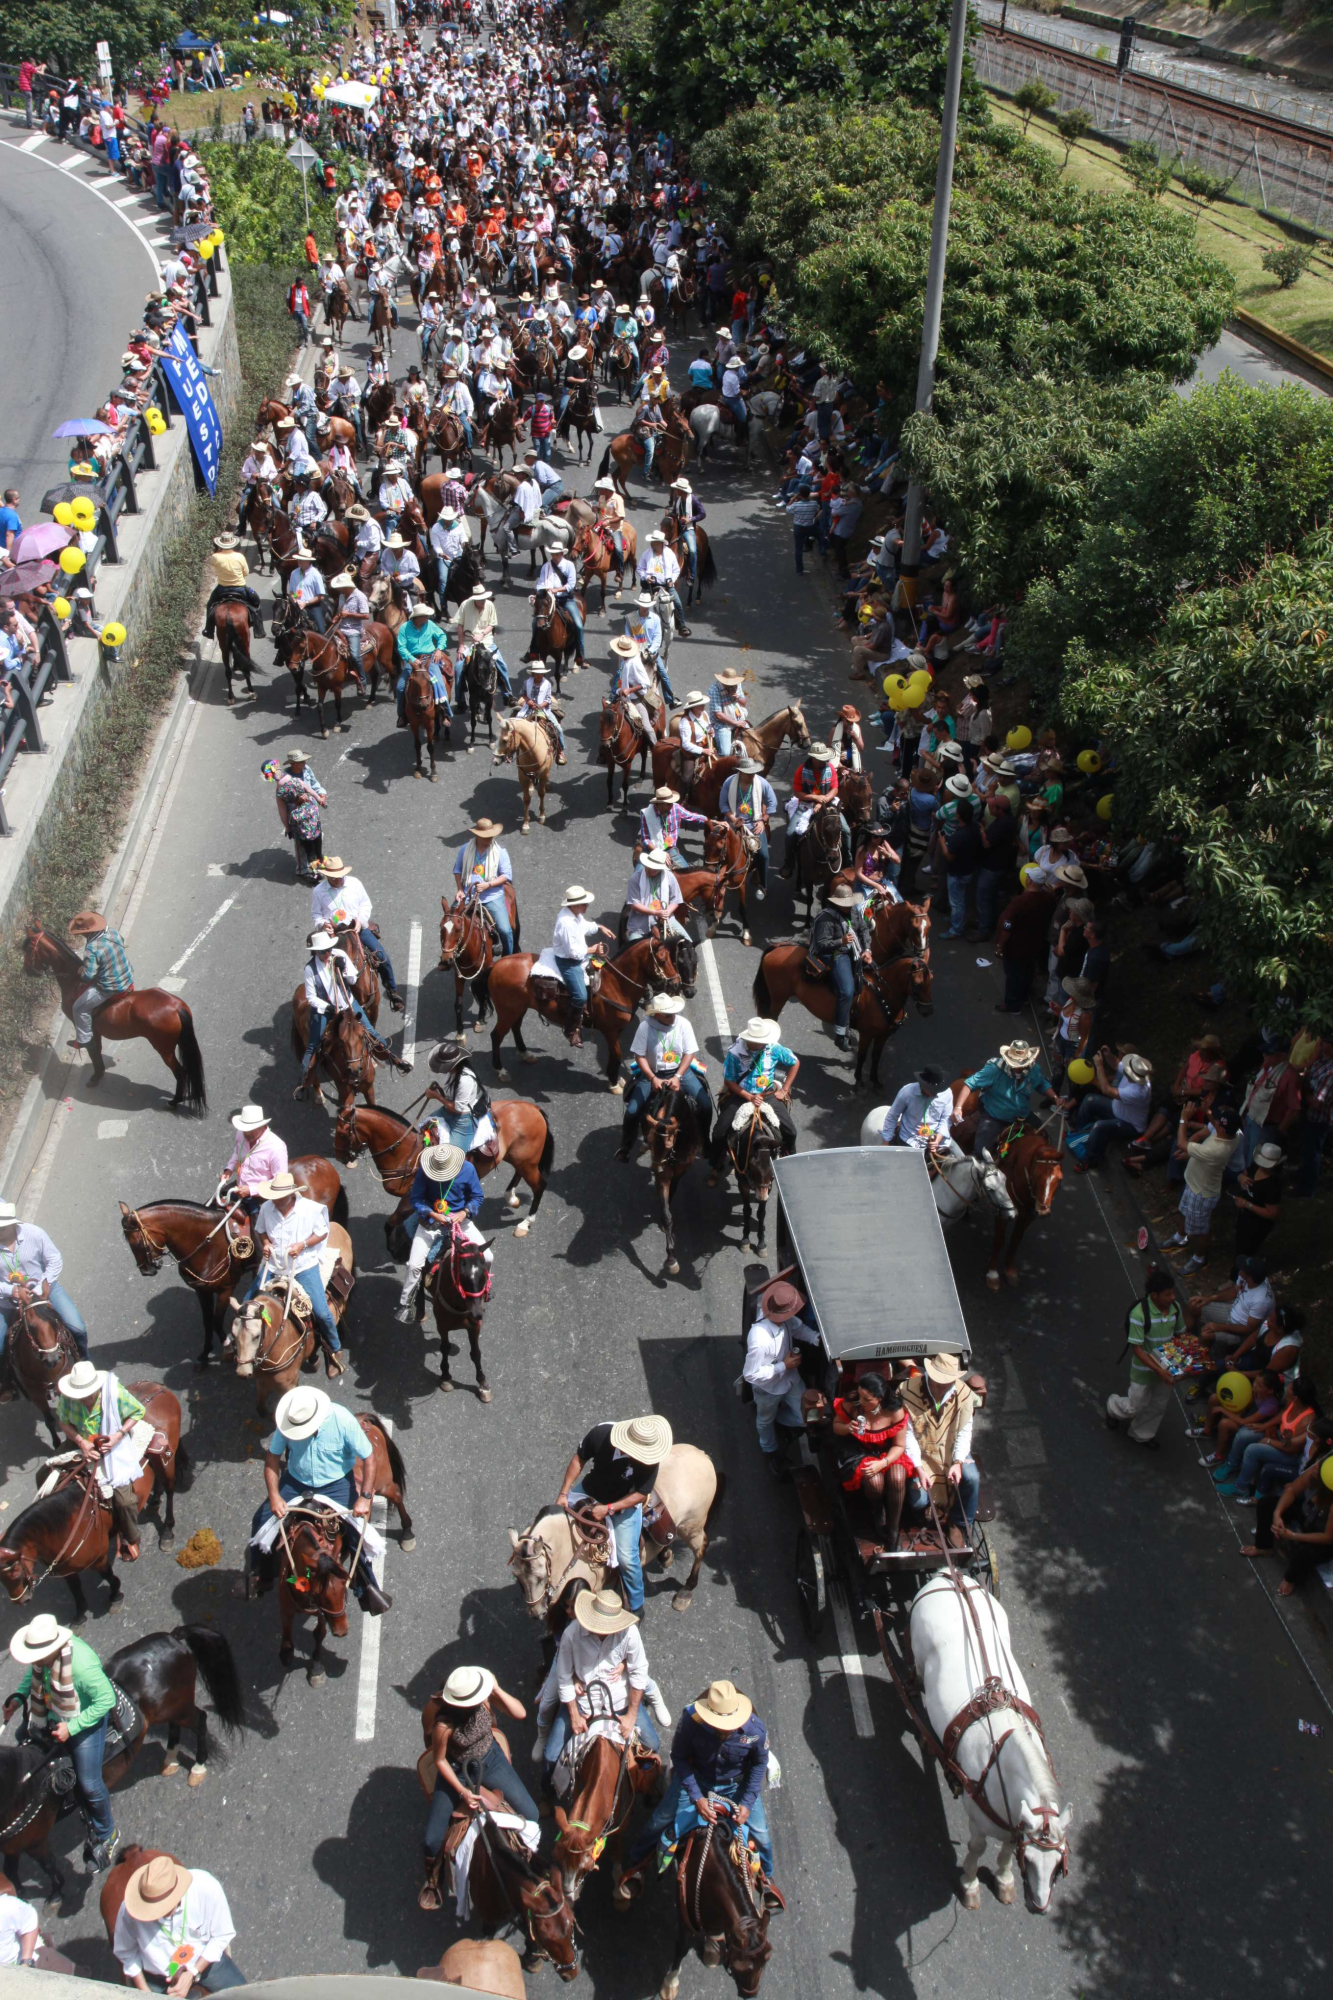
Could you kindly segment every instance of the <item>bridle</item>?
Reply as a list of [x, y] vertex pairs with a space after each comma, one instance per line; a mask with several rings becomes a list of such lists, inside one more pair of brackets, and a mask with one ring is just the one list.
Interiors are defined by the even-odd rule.
[[[151, 1236], [140, 1211], [136, 1208], [129, 1210], [129, 1217], [142, 1242], [136, 1243], [134, 1236], [127, 1229], [126, 1234], [141, 1275], [148, 1277], [156, 1276], [170, 1251], [165, 1238], [160, 1245]], [[186, 1283], [205, 1290], [214, 1288], [209, 1280], [189, 1269], [192, 1260], [223, 1230], [243, 1205], [238, 1201], [225, 1208], [217, 1224], [188, 1252], [176, 1258], [179, 1273]], [[146, 1261], [140, 1261], [140, 1247], [146, 1254]], [[230, 1266], [231, 1252], [228, 1246], [227, 1257]]]
[[[455, 944], [441, 945], [440, 966], [445, 969], [452, 969], [459, 980], [469, 985], [485, 973], [491, 961], [490, 941], [485, 921], [476, 903], [472, 901], [464, 904], [462, 911], [452, 910], [447, 914], [446, 922], [456, 923], [461, 933]], [[476, 963], [471, 971], [465, 970], [461, 961], [465, 953], [476, 957]]]
[[[757, 1954], [766, 1942], [762, 1909], [756, 1910], [753, 1887], [733, 1862], [727, 1844], [719, 1841], [717, 1851], [723, 1865], [740, 1891], [749, 1912], [738, 1914], [739, 1950], [747, 1955]], [[701, 1840], [693, 1845], [689, 1859], [698, 1854], [693, 1883], [693, 1911], [689, 1906], [689, 1884], [682, 1883], [682, 1901], [686, 1917], [692, 1922], [696, 1935], [707, 1935], [701, 1909], [701, 1898], [703, 1877], [718, 1829], [718, 1821], [704, 1821]], [[731, 1970], [732, 1946], [724, 1933], [722, 1948], [722, 1962]]]
[[[34, 1596], [37, 1588], [55, 1572], [81, 1534], [85, 1511], [92, 1499], [96, 1477], [96, 1460], [72, 1468], [70, 1480], [80, 1486], [81, 1497], [68, 1533], [57, 1554], [38, 1576], [36, 1561], [20, 1550], [9, 1550], [0, 1545], [0, 1572], [15, 1568], [24, 1580], [23, 1587], [17, 1596], [9, 1593], [11, 1602], [24, 1604]], [[93, 1503], [93, 1518], [96, 1519], [96, 1503]]]

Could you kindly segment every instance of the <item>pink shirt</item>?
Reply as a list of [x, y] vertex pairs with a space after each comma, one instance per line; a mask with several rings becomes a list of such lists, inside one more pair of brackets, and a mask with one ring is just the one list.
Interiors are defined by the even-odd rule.
[[228, 1173], [235, 1173], [242, 1188], [248, 1192], [288, 1170], [288, 1152], [285, 1143], [267, 1128], [252, 1142], [247, 1135], [239, 1134], [228, 1167]]

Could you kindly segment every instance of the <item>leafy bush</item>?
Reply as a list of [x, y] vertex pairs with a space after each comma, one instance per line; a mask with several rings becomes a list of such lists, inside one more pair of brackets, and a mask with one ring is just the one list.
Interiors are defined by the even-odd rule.
[[1058, 101], [1056, 92], [1038, 78], [1033, 78], [1016, 92], [1013, 100], [1016, 106], [1023, 114], [1022, 133], [1026, 134], [1033, 114], [1047, 114]]
[[127, 75], [139, 59], [179, 33], [183, 24], [180, 10], [156, 0], [90, 0], [88, 5], [70, 6], [63, 0], [8, 0], [0, 9], [0, 61], [15, 63], [29, 56], [46, 61], [54, 75], [97, 74], [96, 44], [100, 39], [108, 42], [116, 76]]
[[1135, 141], [1127, 149], [1120, 163], [1124, 172], [1137, 192], [1151, 200], [1157, 200], [1169, 187], [1173, 176], [1172, 166], [1161, 159], [1155, 147], [1149, 141]]
[[1062, 161], [1062, 171], [1067, 167], [1070, 154], [1073, 148], [1091, 129], [1092, 121], [1089, 113], [1077, 107], [1060, 115], [1055, 122], [1057, 130], [1065, 145]]
[[1314, 246], [1288, 244], [1266, 251], [1260, 259], [1264, 270], [1277, 278], [1280, 289], [1292, 288], [1309, 267], [1314, 257]]
[[[223, 143], [207, 143], [200, 148], [209, 177], [217, 219], [223, 228], [231, 258], [240, 263], [287, 263], [304, 269], [303, 243], [306, 231], [300, 172], [286, 161], [283, 146], [271, 141], [256, 141], [243, 148]], [[331, 247], [333, 238], [331, 209], [313, 173], [309, 181], [311, 224], [322, 249]]]

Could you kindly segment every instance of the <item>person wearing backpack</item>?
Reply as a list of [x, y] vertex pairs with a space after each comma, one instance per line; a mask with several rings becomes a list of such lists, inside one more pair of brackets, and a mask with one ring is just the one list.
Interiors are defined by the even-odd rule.
[[1146, 1449], [1160, 1449], [1157, 1432], [1170, 1400], [1173, 1378], [1161, 1356], [1161, 1349], [1181, 1334], [1185, 1325], [1170, 1271], [1155, 1266], [1147, 1275], [1145, 1294], [1129, 1308], [1125, 1320], [1126, 1343], [1131, 1356], [1128, 1394], [1107, 1397], [1105, 1425], [1113, 1431], [1126, 1424], [1130, 1440]]

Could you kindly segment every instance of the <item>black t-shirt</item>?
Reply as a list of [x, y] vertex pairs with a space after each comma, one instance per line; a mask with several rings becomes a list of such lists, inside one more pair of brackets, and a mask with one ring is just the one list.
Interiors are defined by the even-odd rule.
[[1006, 814], [1001, 819], [989, 818], [986, 823], [984, 845], [979, 864], [982, 869], [1001, 873], [1012, 865], [1017, 839], [1017, 826], [1012, 814]]
[[638, 1462], [615, 1448], [611, 1443], [612, 1423], [604, 1422], [591, 1429], [578, 1446], [578, 1456], [584, 1467], [578, 1483], [590, 1498], [602, 1505], [618, 1503], [633, 1492], [646, 1493], [652, 1490], [656, 1469]]
[[[1237, 1208], [1235, 1223], [1235, 1251], [1238, 1256], [1254, 1254], [1261, 1248], [1275, 1227], [1278, 1218], [1261, 1217], [1248, 1208]], [[1281, 1204], [1283, 1192], [1283, 1170], [1279, 1168], [1255, 1180], [1251, 1188], [1238, 1190], [1265, 1207]]]
[[978, 868], [983, 851], [981, 831], [974, 822], [955, 823], [945, 835], [946, 873], [953, 875], [971, 875]]

